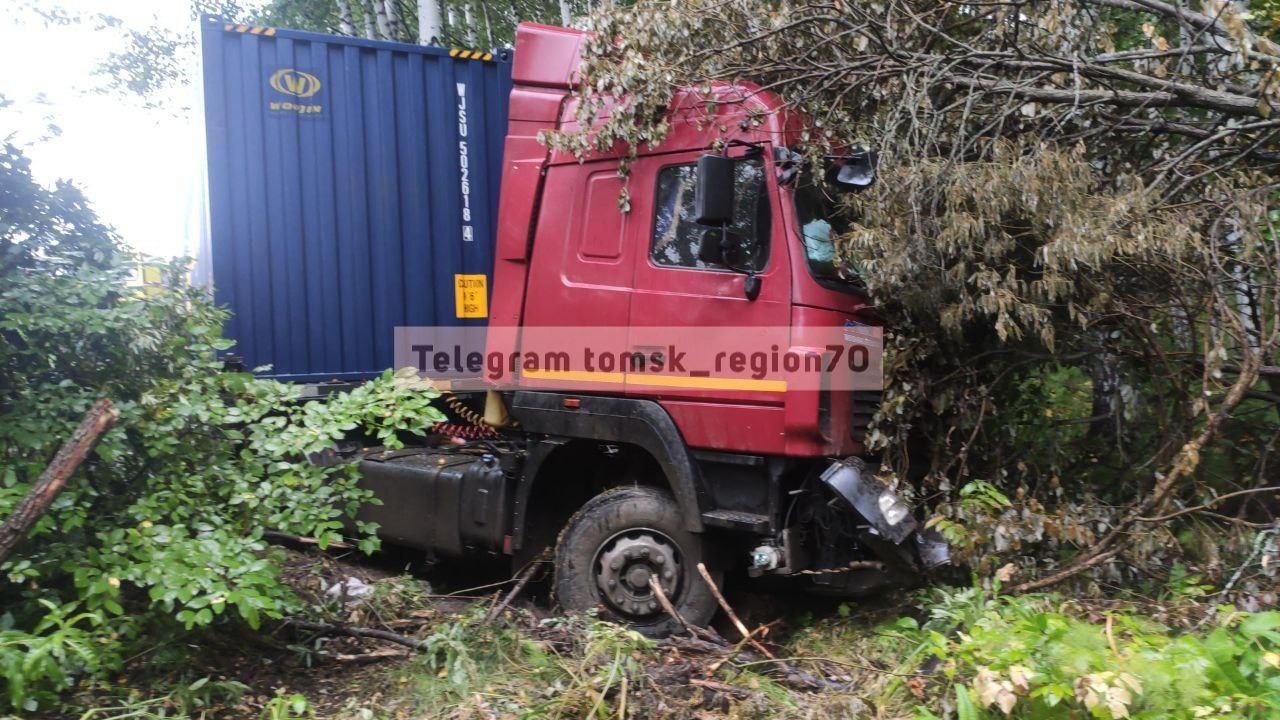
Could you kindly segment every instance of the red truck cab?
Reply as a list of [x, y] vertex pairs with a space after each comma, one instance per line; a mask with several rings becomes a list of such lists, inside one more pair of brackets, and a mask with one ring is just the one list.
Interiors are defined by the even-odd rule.
[[[550, 151], [542, 142], [545, 132], [577, 132], [575, 80], [584, 34], [575, 30], [524, 24], [517, 36], [503, 179], [490, 329], [492, 354], [512, 353], [520, 333], [493, 331], [502, 327], [573, 326], [599, 328], [678, 327], [790, 328], [789, 344], [807, 348], [806, 331], [856, 325], [877, 333], [875, 314], [853, 278], [843, 277], [836, 267], [825, 198], [813, 187], [779, 183], [778, 155], [801, 145], [803, 121], [773, 94], [749, 83], [713, 84], [714, 112], [698, 92], [677, 93], [671, 105], [671, 132], [660, 145], [640, 148], [625, 177], [619, 176], [619, 163], [629, 152], [622, 146], [581, 160], [568, 153]], [[654, 398], [673, 418], [688, 446], [701, 449], [805, 457], [863, 454], [862, 435], [878, 402], [878, 386], [866, 393], [832, 393], [826, 406], [818, 388], [788, 392], [783, 383], [728, 383], [686, 378], [672, 385], [655, 382], [624, 388], [628, 395]], [[726, 155], [748, 165], [740, 205], [751, 205], [746, 222], [756, 244], [750, 275], [698, 260], [697, 226], [689, 217], [694, 198], [690, 184], [698, 159], [720, 144], [729, 146]], [[547, 383], [517, 376], [505, 380], [531, 389]], [[825, 235], [801, 230], [826, 224]], [[625, 213], [618, 206], [624, 192], [630, 206]]]

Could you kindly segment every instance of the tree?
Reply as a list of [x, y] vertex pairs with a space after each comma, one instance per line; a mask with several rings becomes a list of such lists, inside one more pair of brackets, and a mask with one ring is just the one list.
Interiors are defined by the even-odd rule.
[[[1095, 567], [1120, 552], [1156, 571], [1179, 550], [1175, 538], [1148, 519], [1240, 489], [1228, 521], [1272, 515], [1254, 500], [1277, 479], [1272, 448], [1280, 435], [1274, 386], [1280, 282], [1280, 180], [1280, 47], [1256, 30], [1236, 5], [1216, 1], [1205, 14], [1162, 0], [1074, 0], [1070, 2], [695, 2], [643, 2], [594, 14], [581, 87], [580, 118], [592, 133], [555, 137], [556, 145], [585, 154], [620, 140], [633, 146], [662, 139], [673, 88], [727, 80], [741, 84], [744, 98], [766, 89], [808, 114], [808, 154], [815, 158], [839, 145], [868, 144], [880, 153], [880, 179], [869, 192], [842, 198], [851, 223], [841, 248], [887, 316], [891, 328], [890, 381], [874, 437], [888, 472], [940, 504], [940, 520], [968, 559], [990, 568], [1019, 552], [1025, 567], [1077, 551], [1067, 570]], [[606, 119], [596, 117], [603, 102], [625, 97]]]
[[161, 26], [130, 28], [116, 17], [101, 13], [75, 14], [60, 8], [27, 7], [28, 14], [47, 22], [89, 24], [120, 36], [119, 48], [108, 55], [98, 72], [105, 79], [99, 89], [140, 99], [146, 104], [184, 113], [187, 107], [174, 108], [167, 96], [171, 90], [193, 84], [192, 72], [198, 68], [196, 30], [200, 15], [211, 14], [239, 24], [262, 25], [371, 39], [470, 48], [480, 45], [496, 49], [512, 46], [516, 24], [526, 20], [546, 23], [569, 22], [575, 13], [587, 12], [591, 0], [508, 0], [504, 2], [461, 0], [273, 0], [260, 6], [245, 6], [238, 0], [191, 0], [191, 26], [183, 31]]

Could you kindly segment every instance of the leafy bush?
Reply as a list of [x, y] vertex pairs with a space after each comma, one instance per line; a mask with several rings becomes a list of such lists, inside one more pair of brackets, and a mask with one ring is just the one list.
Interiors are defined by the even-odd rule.
[[885, 643], [910, 646], [904, 669], [932, 675], [927, 693], [932, 710], [920, 709], [920, 717], [938, 717], [934, 711], [968, 720], [981, 717], [1050, 718], [1272, 718], [1280, 714], [1280, 612], [1240, 613], [1229, 607], [1219, 608], [1216, 623], [1203, 633], [1176, 631], [1129, 608], [1086, 613], [1053, 596], [1000, 597], [976, 588], [957, 591], [935, 591], [925, 599], [929, 617], [921, 623], [908, 617], [881, 628]]
[[[295, 599], [279, 578], [262, 531], [269, 528], [318, 538], [322, 546], [339, 537], [344, 518], [369, 499], [351, 465], [312, 465], [306, 457], [331, 449], [345, 435], [364, 431], [390, 447], [399, 444], [398, 433], [421, 433], [443, 416], [429, 403], [438, 394], [410, 374], [387, 373], [353, 391], [303, 403], [298, 388], [225, 371], [214, 353], [231, 345], [219, 335], [226, 314], [184, 281], [180, 263], [166, 268], [162, 285], [142, 287], [133, 282], [134, 261], [70, 184], [48, 190], [35, 183], [20, 151], [5, 145], [0, 155], [0, 517], [6, 517], [94, 401], [109, 396], [121, 417], [11, 558], [0, 565], [0, 662], [4, 702], [29, 710], [44, 706], [76, 680], [119, 668], [131, 645], [144, 638], [206, 626], [233, 616], [256, 628], [263, 617], [277, 618], [290, 611]], [[373, 527], [360, 527], [362, 550], [374, 549]]]

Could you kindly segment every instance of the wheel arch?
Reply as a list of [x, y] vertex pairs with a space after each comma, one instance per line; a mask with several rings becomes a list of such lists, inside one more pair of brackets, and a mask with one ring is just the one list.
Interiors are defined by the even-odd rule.
[[576, 407], [565, 407], [564, 399], [571, 397], [558, 393], [516, 392], [510, 412], [524, 430], [545, 436], [530, 443], [528, 459], [516, 489], [512, 528], [513, 549], [525, 549], [532, 512], [535, 488], [569, 458], [583, 457], [585, 444], [606, 443], [633, 449], [651, 460], [678, 504], [684, 528], [690, 532], [703, 532], [701, 510], [704, 492], [699, 471], [670, 415], [654, 401], [637, 399], [584, 396], [571, 396], [578, 401]]

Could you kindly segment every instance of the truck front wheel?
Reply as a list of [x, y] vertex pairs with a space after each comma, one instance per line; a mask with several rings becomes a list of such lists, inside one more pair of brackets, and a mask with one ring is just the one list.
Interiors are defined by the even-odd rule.
[[676, 622], [664, 611], [648, 583], [655, 576], [677, 612], [690, 624], [705, 625], [716, 611], [716, 601], [695, 567], [703, 560], [702, 537], [686, 531], [681, 525], [679, 507], [668, 491], [639, 486], [612, 489], [595, 497], [582, 506], [565, 526], [556, 548], [555, 595], [563, 608], [579, 612], [600, 607], [602, 617], [626, 624], [651, 637], [667, 636], [678, 628]]

